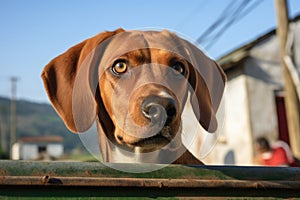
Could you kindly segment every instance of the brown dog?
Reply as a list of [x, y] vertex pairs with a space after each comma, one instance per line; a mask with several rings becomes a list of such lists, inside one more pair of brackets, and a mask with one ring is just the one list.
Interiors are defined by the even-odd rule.
[[[224, 89], [225, 75], [220, 67], [189, 42], [167, 31], [126, 31], [119, 29], [112, 32], [103, 32], [74, 46], [61, 55], [52, 60], [44, 69], [42, 76], [47, 93], [53, 106], [70, 131], [77, 133], [88, 130], [96, 118], [98, 126], [98, 135], [101, 152], [104, 161], [110, 162], [114, 160], [112, 151], [115, 147], [126, 151], [141, 154], [147, 154], [164, 149], [165, 154], [161, 153], [162, 158], [154, 159], [156, 163], [201, 164], [190, 152], [183, 147], [181, 139], [182, 125], [181, 115], [187, 99], [189, 100], [201, 126], [207, 131], [212, 133], [219, 127], [215, 115], [218, 109]], [[167, 149], [177, 149], [174, 158], [168, 159], [173, 151]], [[188, 91], [192, 92], [188, 98]], [[143, 160], [147, 162], [153, 161]]]

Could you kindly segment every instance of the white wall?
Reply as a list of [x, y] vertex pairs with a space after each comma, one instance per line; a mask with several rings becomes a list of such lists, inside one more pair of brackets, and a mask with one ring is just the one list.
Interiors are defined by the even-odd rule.
[[15, 143], [14, 145], [13, 143], [12, 150], [12, 157], [11, 155], [12, 159], [13, 160], [19, 160], [20, 158], [20, 143]]
[[35, 144], [21, 144], [20, 149], [20, 155], [21, 155], [20, 159], [26, 160], [35, 159], [38, 157], [38, 146]]
[[252, 164], [252, 156], [253, 152], [252, 145], [252, 140], [249, 114], [248, 105], [248, 101], [246, 81], [246, 76], [240, 74], [232, 78], [228, 77], [230, 80], [227, 84], [225, 95], [225, 116], [223, 132], [219, 138], [219, 141], [213, 150], [210, 154], [204, 161], [208, 164], [230, 164], [247, 165]]
[[48, 144], [47, 147], [47, 151], [49, 155], [54, 157], [58, 157], [62, 156], [63, 152], [63, 145], [61, 144]]
[[251, 48], [250, 56], [245, 63], [245, 71], [248, 76], [248, 86], [251, 118], [252, 130], [254, 139], [258, 137], [264, 136], [271, 140], [275, 140], [278, 139], [278, 127], [276, 105], [274, 91], [283, 89], [283, 82], [282, 69], [280, 59], [279, 44], [276, 36], [274, 35], [269, 38], [256, 45], [252, 50]]
[[[29, 160], [36, 159], [39, 157], [39, 153], [38, 150], [39, 144], [23, 143], [16, 143], [13, 147], [13, 159], [16, 160], [22, 159], [25, 160]], [[49, 155], [54, 157], [57, 158], [63, 155], [64, 150], [62, 144], [57, 144], [53, 143], [52, 145], [50, 142], [50, 144], [43, 144], [43, 146], [45, 145], [46, 147], [47, 152]]]

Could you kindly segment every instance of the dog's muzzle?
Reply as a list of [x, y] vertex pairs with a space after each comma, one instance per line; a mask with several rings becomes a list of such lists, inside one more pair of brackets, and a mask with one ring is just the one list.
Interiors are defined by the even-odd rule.
[[147, 146], [152, 148], [155, 147], [157, 148], [170, 142], [176, 133], [173, 133], [175, 127], [174, 126], [179, 115], [179, 108], [177, 102], [171, 97], [164, 97], [157, 95], [147, 96], [141, 103], [141, 108], [142, 116], [149, 122], [148, 126], [149, 134], [148, 136], [144, 135], [138, 140], [130, 144], [130, 145], [142, 147], [147, 148]]

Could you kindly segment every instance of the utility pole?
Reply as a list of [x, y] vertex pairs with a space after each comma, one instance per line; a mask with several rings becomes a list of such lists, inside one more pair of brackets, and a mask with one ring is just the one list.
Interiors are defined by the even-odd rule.
[[16, 143], [17, 139], [17, 132], [16, 125], [17, 127], [16, 112], [16, 100], [17, 84], [18, 78], [16, 77], [12, 77], [10, 78], [11, 84], [11, 105], [10, 110], [11, 108], [11, 113], [10, 118], [11, 116], [10, 123], [10, 134], [11, 132], [10, 139], [10, 157], [12, 160], [12, 153], [13, 145]]
[[285, 105], [287, 116], [289, 134], [291, 147], [294, 154], [297, 158], [300, 158], [300, 107], [296, 89], [295, 85], [293, 82], [292, 76], [284, 59], [288, 55], [286, 46], [287, 42], [289, 26], [287, 2], [286, 0], [275, 0], [276, 9], [277, 13], [277, 24], [278, 22], [277, 30], [277, 34], [280, 44], [282, 69], [283, 69], [285, 96]]
[[1, 148], [7, 155], [7, 139], [6, 126], [7, 120], [6, 115], [7, 117], [6, 112], [6, 108], [3, 104], [3, 106], [0, 106], [0, 124], [1, 140], [1, 146], [0, 150]]

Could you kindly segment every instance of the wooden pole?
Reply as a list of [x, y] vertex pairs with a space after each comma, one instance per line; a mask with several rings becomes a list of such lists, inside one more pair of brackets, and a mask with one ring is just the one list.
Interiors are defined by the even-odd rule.
[[12, 86], [11, 90], [12, 94], [11, 99], [11, 110], [10, 132], [10, 157], [12, 160], [13, 156], [13, 151], [12, 153], [13, 146], [17, 141], [17, 127], [16, 123], [17, 119], [16, 112], [16, 93], [17, 87], [16, 82], [17, 84], [18, 78], [16, 77], [11, 77], [11, 82]]
[[276, 9], [277, 15], [277, 24], [278, 22], [277, 30], [277, 34], [280, 44], [281, 60], [283, 72], [285, 88], [285, 104], [287, 116], [290, 141], [291, 147], [294, 154], [297, 158], [300, 158], [300, 110], [299, 101], [294, 83], [293, 82], [292, 77], [284, 59], [287, 55], [287, 51], [286, 47], [289, 27], [288, 12], [287, 4], [286, 0], [275, 0]]
[[6, 124], [7, 123], [6, 116], [6, 107], [4, 106], [0, 106], [0, 124], [1, 140], [1, 149], [5, 152], [3, 153], [7, 153], [7, 141]]

